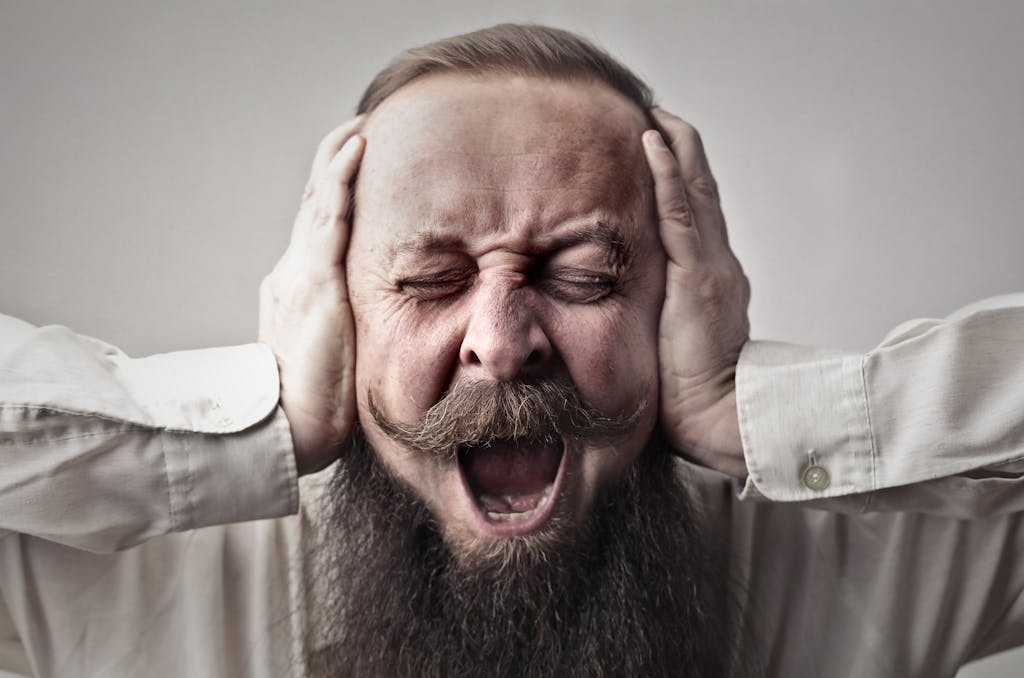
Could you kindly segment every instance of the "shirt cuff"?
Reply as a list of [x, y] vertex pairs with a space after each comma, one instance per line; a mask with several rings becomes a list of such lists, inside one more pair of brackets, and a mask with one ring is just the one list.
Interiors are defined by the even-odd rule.
[[803, 347], [775, 342], [751, 341], [746, 344], [740, 356], [736, 379], [738, 418], [745, 459], [749, 475], [739, 496], [743, 499], [763, 497], [773, 501], [808, 501], [871, 491], [875, 488], [875, 461], [863, 374], [864, 355]]
[[161, 438], [165, 456], [172, 529], [179, 531], [214, 525], [278, 517], [298, 512], [297, 474], [289, 425], [281, 408], [277, 407], [271, 415], [254, 426], [237, 433], [214, 435], [164, 431]]

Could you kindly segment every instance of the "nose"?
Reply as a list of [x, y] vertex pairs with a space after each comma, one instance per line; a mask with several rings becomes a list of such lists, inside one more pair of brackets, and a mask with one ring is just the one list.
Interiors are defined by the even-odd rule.
[[546, 363], [552, 355], [552, 347], [548, 337], [526, 302], [526, 290], [508, 285], [495, 284], [488, 289], [480, 291], [474, 301], [472, 312], [460, 349], [460, 361], [464, 367], [482, 371], [489, 377], [498, 381], [510, 381]]

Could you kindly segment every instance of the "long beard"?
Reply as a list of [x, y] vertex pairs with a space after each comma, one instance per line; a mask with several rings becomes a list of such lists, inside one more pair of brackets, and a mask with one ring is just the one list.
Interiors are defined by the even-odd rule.
[[308, 658], [308, 667], [315, 676], [726, 676], [735, 659], [726, 566], [701, 529], [671, 455], [663, 445], [652, 443], [621, 482], [600, 495], [589, 519], [566, 548], [548, 551], [510, 542], [503, 557], [469, 568], [450, 552], [433, 517], [422, 501], [390, 476], [360, 433], [340, 461], [325, 498], [329, 542], [318, 547], [316, 575], [327, 583], [326, 615], [332, 642]]

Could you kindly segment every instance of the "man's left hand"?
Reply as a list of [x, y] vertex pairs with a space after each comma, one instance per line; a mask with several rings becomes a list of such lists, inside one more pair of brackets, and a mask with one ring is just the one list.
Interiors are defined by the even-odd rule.
[[660, 423], [671, 445], [689, 459], [736, 477], [747, 476], [740, 435], [736, 405], [735, 374], [740, 351], [749, 337], [748, 307], [751, 288], [740, 264], [730, 248], [716, 183], [708, 164], [699, 135], [694, 128], [682, 120], [657, 108], [652, 113], [667, 135], [665, 141], [654, 129], [644, 133], [643, 144], [654, 180], [661, 241], [667, 255], [666, 293], [660, 321], [659, 344], [660, 384]]

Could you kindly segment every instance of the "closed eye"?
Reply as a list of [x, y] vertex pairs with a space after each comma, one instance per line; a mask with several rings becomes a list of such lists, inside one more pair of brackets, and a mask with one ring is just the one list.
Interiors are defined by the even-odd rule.
[[460, 294], [471, 286], [475, 278], [475, 272], [460, 270], [420, 276], [416, 276], [404, 278], [398, 281], [396, 286], [401, 291], [418, 300], [427, 301], [442, 300]]
[[616, 292], [618, 288], [618, 279], [611, 275], [575, 269], [560, 269], [547, 270], [536, 285], [547, 294], [561, 301], [580, 304], [597, 302]]

